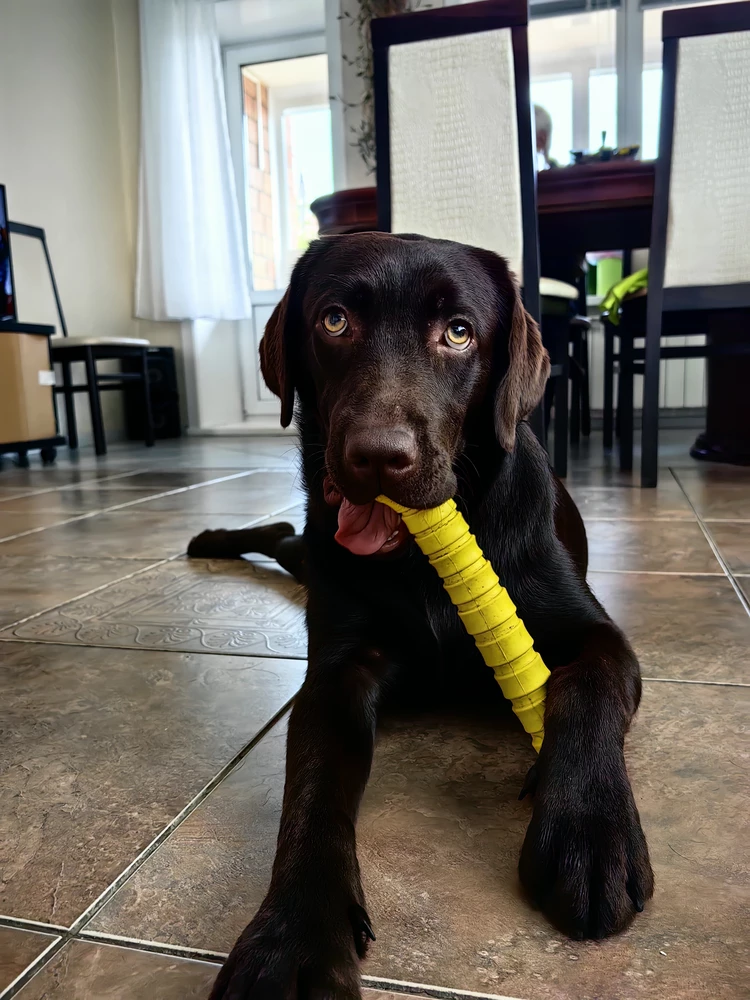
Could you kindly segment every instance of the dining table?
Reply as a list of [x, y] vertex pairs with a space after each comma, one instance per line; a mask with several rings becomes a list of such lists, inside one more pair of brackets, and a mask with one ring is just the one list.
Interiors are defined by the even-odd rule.
[[[540, 256], [544, 267], [554, 266], [554, 276], [566, 276], [566, 267], [572, 270], [586, 252], [623, 250], [628, 270], [628, 257], [633, 250], [649, 247], [651, 240], [651, 221], [654, 193], [655, 165], [653, 161], [616, 158], [543, 170], [537, 176], [537, 208]], [[750, 420], [741, 420], [740, 415], [747, 412], [746, 400], [750, 391], [750, 356], [707, 358], [706, 426], [691, 449], [693, 456], [738, 464], [750, 464]], [[318, 222], [320, 236], [378, 230], [376, 190], [374, 186], [339, 191], [316, 199], [310, 206]], [[740, 334], [729, 316], [717, 316], [707, 332], [713, 343], [729, 342]]]

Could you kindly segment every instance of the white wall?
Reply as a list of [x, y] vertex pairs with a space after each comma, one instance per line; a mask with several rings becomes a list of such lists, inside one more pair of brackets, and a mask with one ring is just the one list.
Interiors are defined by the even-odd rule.
[[[0, 73], [0, 179], [7, 185], [10, 218], [45, 227], [71, 334], [143, 336], [160, 345], [180, 347], [178, 324], [149, 324], [133, 319], [133, 286], [137, 208], [137, 169], [139, 134], [139, 69], [137, 0], [0, 0], [2, 47]], [[15, 239], [14, 256], [20, 318], [32, 322], [56, 322], [51, 291], [38, 247]], [[109, 393], [104, 396], [106, 429], [110, 440], [122, 435], [123, 427], [120, 393]], [[82, 443], [87, 440], [89, 429], [87, 406], [81, 395], [78, 400]]]

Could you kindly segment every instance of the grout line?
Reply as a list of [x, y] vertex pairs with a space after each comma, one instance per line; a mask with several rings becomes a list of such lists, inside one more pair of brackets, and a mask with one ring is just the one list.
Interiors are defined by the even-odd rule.
[[132, 476], [145, 470], [137, 468], [135, 470], [112, 475], [108, 477], [81, 480], [77, 483], [70, 483], [60, 486], [55, 486], [38, 489], [27, 488], [27, 491], [14, 496], [3, 502], [13, 501], [39, 495], [77, 489], [81, 489], [88, 485], [93, 484], [109, 482]]
[[68, 940], [68, 936], [62, 936], [51, 942], [5, 989], [0, 990], [0, 1000], [9, 1000], [19, 992], [64, 946]]
[[387, 979], [382, 977], [362, 976], [362, 984], [368, 988], [432, 998], [436, 1000], [479, 1000], [518, 1000], [513, 998], [496, 994], [482, 993], [458, 989]]
[[701, 685], [717, 686], [738, 687], [742, 688], [746, 687], [750, 687], [750, 683], [735, 681], [724, 681], [672, 678], [654, 677], [642, 676], [642, 681], [661, 683], [673, 683], [678, 684]]
[[713, 571], [660, 571], [636, 569], [605, 569], [589, 566], [587, 572], [591, 573], [637, 575], [679, 576], [684, 576], [693, 577], [697, 576], [720, 577], [724, 576], [723, 572]]
[[695, 514], [699, 525], [714, 555], [733, 588], [740, 602], [750, 617], [750, 603], [739, 585], [706, 525], [704, 520], [698, 512], [675, 470], [670, 467], [670, 472], [685, 496]]
[[196, 809], [233, 770], [243, 761], [254, 748], [273, 728], [288, 711], [294, 699], [289, 699], [272, 717], [204, 786], [183, 808], [153, 839], [120, 874], [79, 916], [70, 926], [69, 934], [77, 935], [142, 865]]
[[103, 932], [84, 930], [77, 935], [77, 939], [112, 945], [128, 949], [219, 964], [223, 964], [229, 954], [203, 949], [169, 943], [162, 943]]
[[[77, 940], [90, 942], [108, 946], [219, 965], [223, 964], [227, 957], [227, 953], [181, 945], [157, 942], [102, 932], [82, 930], [76, 937]], [[389, 979], [381, 976], [372, 976], [362, 975], [362, 985], [367, 988], [418, 996], [435, 998], [441, 1000], [510, 1000], [514, 998], [430, 985]]]
[[[71, 598], [44, 610], [36, 612], [0, 629], [0, 641], [7, 641], [2, 634], [8, 630], [35, 619], [51, 611], [63, 608], [74, 602], [90, 596], [109, 587], [123, 582], [167, 563], [170, 559], [164, 558], [130, 573]], [[25, 641], [20, 639], [15, 641]], [[35, 641], [45, 641], [37, 639]]]
[[0, 926], [42, 933], [54, 934], [54, 935], [67, 933], [68, 929], [65, 925], [58, 925], [41, 921], [13, 916], [0, 914]]
[[287, 660], [304, 662], [308, 656], [294, 655], [288, 653], [278, 654], [232, 651], [225, 649], [211, 649], [207, 648], [193, 649], [186, 649], [178, 647], [166, 648], [164, 646], [107, 644], [107, 645], [69, 641], [57, 638], [51, 639], [36, 638], [6, 637], [0, 634], [0, 643], [62, 645], [86, 649], [115, 649], [125, 651], [146, 651], [170, 653], [186, 653], [194, 655], [217, 655], [278, 660]]
[[[44, 525], [11, 535], [0, 538], [0, 544], [62, 526], [98, 516], [100, 514], [111, 512], [167, 496], [178, 494], [255, 474], [266, 470], [259, 469], [242, 472], [184, 487], [176, 488], [133, 500], [100, 508], [94, 510], [76, 514], [49, 525]], [[41, 492], [59, 492], [72, 487], [63, 487], [59, 489]], [[237, 515], [219, 515], [206, 515], [208, 516], [237, 516]], [[160, 511], [153, 511], [147, 513], [167, 513]], [[93, 480], [97, 483], [102, 480]], [[13, 513], [11, 510], [5, 513]]]

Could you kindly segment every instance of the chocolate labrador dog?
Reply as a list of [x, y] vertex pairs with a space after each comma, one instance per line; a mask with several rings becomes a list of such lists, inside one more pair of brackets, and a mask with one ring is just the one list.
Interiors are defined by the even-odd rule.
[[392, 702], [501, 697], [490, 670], [485, 666], [435, 574], [395, 513], [374, 500], [381, 492], [404, 505], [426, 509], [455, 496], [482, 548], [515, 602], [552, 674], [548, 684], [544, 744], [523, 788], [534, 795], [532, 818], [520, 853], [519, 876], [531, 900], [572, 937], [601, 938], [623, 928], [653, 893], [653, 873], [624, 761], [623, 741], [642, 694], [639, 667], [631, 646], [586, 586], [586, 539], [580, 517], [525, 420], [542, 396], [549, 366], [538, 328], [525, 310], [506, 261], [489, 252], [442, 240], [381, 234], [360, 234], [314, 241], [294, 269], [289, 289], [268, 323], [260, 349], [263, 377], [282, 403], [281, 422], [287, 427], [296, 408], [308, 505], [303, 537], [286, 524], [237, 532], [208, 532], [191, 542], [191, 555], [226, 557], [253, 550], [273, 556], [308, 586], [309, 667], [289, 721], [285, 794], [277, 851], [268, 895], [226, 961], [212, 992], [213, 1000], [359, 999], [359, 961], [374, 938], [360, 878], [354, 833], [358, 807], [369, 775], [378, 713]]

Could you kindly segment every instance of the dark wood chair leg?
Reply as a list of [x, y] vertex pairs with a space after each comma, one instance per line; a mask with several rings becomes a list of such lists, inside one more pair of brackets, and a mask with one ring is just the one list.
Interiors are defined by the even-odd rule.
[[581, 418], [581, 377], [582, 373], [581, 360], [581, 329], [572, 329], [570, 333], [570, 341], [572, 348], [572, 362], [570, 366], [571, 395], [570, 412], [570, 443], [577, 446], [580, 440]]
[[584, 437], [589, 437], [591, 432], [590, 390], [589, 379], [589, 356], [588, 331], [582, 331], [581, 363], [582, 370], [581, 383], [581, 431]]
[[78, 439], [76, 414], [75, 409], [75, 395], [72, 391], [71, 363], [66, 361], [61, 362], [63, 385], [63, 393], [65, 406], [66, 420], [66, 428], [68, 440], [68, 445], [70, 449], [76, 450], [79, 444]]
[[618, 396], [620, 471], [631, 471], [633, 466], [634, 382], [633, 363], [633, 354], [634, 342], [632, 337], [626, 335], [620, 337]]
[[611, 450], [613, 446], [614, 418], [614, 332], [610, 323], [604, 319], [604, 355], [603, 418], [603, 445], [606, 450]]
[[88, 393], [90, 406], [92, 429], [96, 455], [105, 455], [107, 450], [103, 421], [99, 388], [97, 378], [96, 363], [92, 347], [87, 347], [85, 353], [85, 361]]
[[153, 418], [150, 391], [147, 348], [141, 352], [140, 365], [142, 379], [144, 410], [144, 416], [145, 434], [144, 439], [147, 447], [153, 447], [155, 442]]
[[641, 441], [641, 487], [653, 487], [657, 486], [658, 470], [659, 404], [660, 374], [661, 321], [655, 320], [649, 309], [645, 347], [643, 401]]

